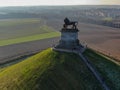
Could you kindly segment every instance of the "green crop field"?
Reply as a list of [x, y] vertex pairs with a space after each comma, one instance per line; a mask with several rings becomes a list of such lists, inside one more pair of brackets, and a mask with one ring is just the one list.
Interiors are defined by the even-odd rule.
[[44, 39], [49, 38], [56, 37], [60, 35], [60, 33], [58, 32], [49, 32], [51, 33], [47, 33], [34, 35], [23, 37], [14, 39], [2, 40], [0, 42], [0, 46], [8, 45], [20, 43], [25, 42], [31, 41]]
[[37, 18], [34, 18], [30, 19], [8, 19], [0, 20], [0, 46], [8, 45], [13, 44], [24, 42], [30, 41], [43, 39], [48, 38], [56, 37], [60, 35], [59, 33], [54, 30], [54, 29], [49, 26], [46, 25], [44, 20], [42, 20]]
[[120, 90], [120, 63], [115, 62], [114, 63], [112, 59], [107, 57], [92, 50], [88, 49], [84, 54], [88, 59], [89, 57], [89, 59], [95, 67], [99, 72], [100, 74], [103, 78], [103, 79], [111, 89], [112, 90]]

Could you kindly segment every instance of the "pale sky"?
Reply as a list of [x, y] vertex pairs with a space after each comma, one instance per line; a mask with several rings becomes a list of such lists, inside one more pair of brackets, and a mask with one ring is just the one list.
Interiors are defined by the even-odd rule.
[[101, 4], [107, 4], [114, 5], [112, 4], [116, 5], [120, 5], [120, 0], [100, 0], [101, 2]]
[[114, 5], [112, 4], [116, 5], [114, 4], [120, 5], [120, 0], [0, 0], [0, 6], [22, 6], [37, 5], [98, 5], [107, 4], [111, 4]]

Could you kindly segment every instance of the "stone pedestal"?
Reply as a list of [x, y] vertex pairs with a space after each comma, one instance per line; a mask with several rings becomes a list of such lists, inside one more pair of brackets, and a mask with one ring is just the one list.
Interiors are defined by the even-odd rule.
[[80, 30], [76, 29], [62, 29], [61, 32], [61, 41], [60, 39], [59, 44], [54, 48], [59, 48], [72, 49], [76, 49], [80, 47], [79, 41], [78, 38], [78, 31]]

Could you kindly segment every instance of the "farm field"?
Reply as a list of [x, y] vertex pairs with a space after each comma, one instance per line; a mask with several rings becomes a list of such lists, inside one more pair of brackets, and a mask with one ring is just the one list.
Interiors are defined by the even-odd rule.
[[24, 18], [22, 19], [1, 19], [0, 22], [0, 40], [11, 39], [22, 37], [28, 36], [36, 34], [39, 34], [46, 33], [54, 31], [54, 29], [45, 25], [44, 21], [38, 18]]
[[57, 32], [52, 28], [44, 24], [44, 21], [40, 19], [36, 18], [31, 18], [33, 19], [8, 19], [0, 20], [0, 46], [8, 45], [13, 44], [25, 42], [36, 40], [38, 40], [48, 38], [56, 37], [60, 35], [59, 32]]
[[11, 39], [5, 40], [1, 40], [0, 42], [0, 46], [8, 45], [22, 43], [23, 42], [27, 42], [37, 40], [49, 38], [56, 37], [60, 35], [60, 33], [58, 32], [50, 32], [48, 33], [40, 34], [28, 36], [19, 38]]
[[1, 46], [0, 47], [0, 64], [1, 64], [12, 61], [13, 60], [22, 56], [28, 55], [32, 53], [33, 52], [39, 51], [39, 52], [43, 50], [44, 49], [51, 47], [55, 44], [53, 43], [57, 43], [55, 42], [59, 40], [59, 38], [57, 37], [53, 37], [55, 38], [44, 39], [33, 41], [27, 42], [16, 44]]
[[106, 54], [109, 56], [119, 59], [120, 62], [120, 29], [112, 28], [104, 26], [96, 25], [92, 24], [88, 24], [80, 23], [79, 26], [79, 31], [80, 29], [79, 36], [79, 40], [81, 40], [81, 44], [82, 43], [88, 46], [89, 47], [93, 48], [93, 49]]

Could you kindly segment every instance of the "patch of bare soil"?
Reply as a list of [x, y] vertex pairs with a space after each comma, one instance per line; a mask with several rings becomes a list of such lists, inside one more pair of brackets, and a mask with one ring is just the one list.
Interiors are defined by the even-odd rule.
[[97, 50], [105, 54], [110, 55], [110, 56], [120, 60], [120, 29], [117, 29], [109, 27], [102, 26], [89, 24], [82, 24], [82, 22], [79, 26], [80, 31], [79, 34], [79, 38], [81, 41], [81, 42], [86, 44], [90, 47], [92, 47], [92, 48]]
[[58, 41], [58, 38], [49, 38], [51, 39], [47, 39], [34, 41], [24, 43], [11, 45], [3, 46], [0, 47], [0, 64], [4, 63], [9, 62], [17, 58], [19, 58], [25, 55], [25, 56], [33, 53], [39, 52], [44, 49], [51, 47], [52, 47], [53, 44], [57, 42], [55, 41]]

